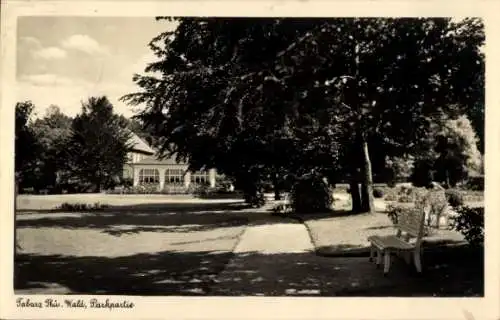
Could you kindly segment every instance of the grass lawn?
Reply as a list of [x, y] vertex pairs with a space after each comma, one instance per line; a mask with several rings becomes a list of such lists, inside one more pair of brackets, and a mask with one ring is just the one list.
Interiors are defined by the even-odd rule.
[[[306, 225], [317, 254], [330, 260], [336, 273], [342, 273], [341, 277], [346, 280], [334, 280], [332, 284], [335, 288], [335, 296], [429, 296], [452, 297], [470, 296], [475, 297], [484, 296], [484, 254], [482, 248], [469, 247], [460, 233], [452, 230], [437, 230], [433, 229], [431, 235], [424, 238], [423, 274], [417, 274], [400, 259], [395, 259], [388, 278], [382, 277], [380, 268], [375, 271], [375, 266], [367, 261], [369, 250], [367, 237], [371, 235], [387, 235], [396, 233], [392, 223], [386, 214], [384, 200], [375, 199], [375, 205], [377, 212], [369, 214], [361, 214], [353, 215], [349, 214], [350, 205], [342, 195], [337, 195], [335, 206], [339, 210], [334, 213], [318, 215], [302, 216], [301, 219]], [[476, 201], [467, 205], [478, 206], [483, 204]]]
[[[385, 277], [363, 254], [367, 247], [366, 238], [372, 234], [394, 233], [391, 222], [384, 212], [385, 202], [377, 198], [376, 207], [380, 212], [370, 214], [348, 215], [349, 204], [345, 197], [336, 195], [337, 214], [307, 216], [303, 219], [318, 255], [313, 252], [282, 252], [267, 254], [258, 251], [234, 252], [248, 226], [263, 226], [270, 231], [255, 239], [273, 248], [273, 241], [279, 241], [279, 248], [288, 243], [285, 238], [276, 238], [272, 225], [299, 222], [271, 215], [271, 208], [277, 203], [272, 201], [263, 208], [257, 210], [245, 207], [241, 200], [202, 200], [187, 196], [143, 195], [52, 195], [46, 196], [21, 196], [17, 199], [16, 232], [19, 246], [15, 258], [15, 289], [17, 294], [86, 294], [149, 295], [304, 295], [344, 296], [483, 296], [483, 252], [460, 246], [441, 247], [424, 253], [424, 274], [419, 276], [396, 260], [389, 276]], [[69, 212], [51, 210], [64, 202], [92, 204], [98, 202], [110, 205], [101, 211]], [[432, 242], [460, 243], [463, 239], [460, 234], [450, 231], [441, 231], [426, 240]], [[347, 253], [358, 257], [336, 257]], [[300, 226], [306, 240], [308, 233]]]
[[[305, 215], [301, 217], [307, 227], [314, 245], [318, 254], [323, 255], [340, 255], [352, 254], [354, 255], [367, 253], [369, 244], [367, 238], [372, 235], [385, 235], [394, 234], [395, 230], [391, 221], [388, 217], [385, 211], [386, 205], [385, 201], [381, 199], [375, 199], [375, 204], [376, 212], [370, 214], [366, 213], [353, 215], [349, 212], [351, 205], [347, 194], [342, 193], [340, 194], [335, 194], [335, 204], [336, 212], [332, 214], [310, 215]], [[464, 237], [458, 232], [451, 230], [433, 230], [432, 234], [424, 238], [424, 249], [426, 244], [430, 245], [443, 244], [464, 244]], [[472, 203], [472, 205], [480, 205], [477, 203]]]
[[[231, 257], [233, 249], [248, 222], [248, 215], [238, 201], [206, 201], [181, 197], [147, 196], [85, 195], [63, 195], [59, 196], [21, 196], [17, 199], [16, 234], [19, 246], [15, 259], [15, 287], [18, 292], [35, 293], [42, 288], [51, 288], [48, 291], [81, 294], [144, 294], [173, 295], [206, 294], [214, 277], [220, 272]], [[91, 203], [98, 202], [111, 204], [105, 211], [89, 212], [53, 212], [49, 211], [63, 202], [76, 203]]]

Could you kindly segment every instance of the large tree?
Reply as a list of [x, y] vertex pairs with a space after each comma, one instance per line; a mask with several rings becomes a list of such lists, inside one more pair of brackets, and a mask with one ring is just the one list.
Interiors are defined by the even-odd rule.
[[33, 186], [37, 172], [37, 157], [40, 146], [31, 127], [31, 119], [32, 113], [35, 107], [31, 101], [18, 102], [15, 107], [15, 169], [16, 187], [33, 187]]
[[[354, 211], [372, 211], [372, 160], [369, 145], [373, 140], [384, 146], [385, 155], [397, 156], [403, 153], [418, 152], [419, 140], [429, 128], [431, 120], [438, 114], [459, 114], [483, 102], [484, 58], [480, 50], [484, 38], [482, 22], [476, 19], [454, 22], [447, 19], [243, 19], [181, 18], [175, 31], [162, 33], [151, 42], [151, 47], [159, 59], [145, 70], [161, 73], [161, 78], [136, 75], [134, 79], [143, 91], [123, 98], [133, 104], [145, 104], [146, 108], [139, 116], [146, 124], [153, 127], [163, 151], [174, 153], [189, 159], [194, 166], [215, 166], [232, 174], [239, 173], [257, 178], [273, 167], [290, 172], [294, 163], [309, 159], [310, 155], [297, 148], [298, 132], [322, 119], [327, 119], [330, 128], [342, 129], [330, 131], [328, 142], [336, 148], [317, 167], [323, 168], [336, 167], [328, 173], [334, 180], [340, 169], [350, 177]], [[288, 148], [274, 153], [273, 147], [282, 144]], [[315, 133], [306, 136], [307, 144], [316, 140]]]
[[92, 97], [82, 104], [82, 110], [74, 119], [71, 126], [72, 132], [67, 148], [69, 170], [74, 177], [78, 179], [80, 183], [89, 185], [93, 189], [99, 192], [104, 188], [111, 186], [122, 173], [128, 150], [129, 132], [123, 128], [120, 118], [113, 111], [113, 106], [105, 96], [100, 97]]
[[37, 184], [39, 188], [46, 188], [49, 186], [55, 187], [60, 181], [57, 179], [66, 164], [65, 152], [68, 141], [71, 135], [71, 128], [72, 118], [62, 113], [59, 106], [51, 105], [43, 118], [39, 118], [33, 122], [32, 127], [34, 133], [39, 141], [41, 148], [38, 156], [40, 160], [39, 163], [40, 173]]
[[428, 184], [430, 179], [441, 182], [448, 187], [454, 187], [457, 183], [465, 181], [469, 176], [481, 174], [482, 164], [482, 157], [478, 149], [478, 139], [469, 119], [464, 115], [454, 119], [444, 119], [436, 123], [429, 132], [428, 147], [428, 151], [420, 154], [416, 157], [416, 165], [417, 171], [414, 172], [413, 179], [415, 183], [423, 185]]
[[[153, 71], [159, 71], [164, 75], [161, 80], [150, 77], [136, 77], [137, 82], [146, 92], [126, 96], [125, 100], [134, 103], [146, 103], [149, 107], [138, 116], [146, 125], [154, 128], [156, 135], [162, 138], [159, 146], [162, 152], [174, 154], [181, 158], [189, 159], [192, 169], [209, 166], [216, 167], [219, 171], [235, 178], [239, 186], [251, 193], [258, 190], [258, 182], [270, 178], [276, 186], [284, 174], [291, 171], [292, 167], [302, 171], [308, 171], [321, 158], [312, 156], [312, 152], [331, 151], [322, 153], [330, 168], [335, 162], [334, 142], [331, 117], [318, 116], [324, 109], [310, 110], [297, 104], [291, 105], [287, 103], [290, 88], [277, 83], [272, 70], [266, 70], [263, 64], [272, 63], [279, 52], [285, 49], [301, 31], [310, 28], [310, 24], [301, 24], [296, 20], [296, 30], [280, 24], [280, 19], [262, 19], [257, 23], [250, 19], [212, 19], [207, 23], [198, 19], [184, 19], [175, 33], [175, 40], [170, 40], [171, 33], [164, 33], [151, 43], [152, 49], [166, 58], [148, 67]], [[305, 153], [310, 161], [305, 161], [301, 153]], [[311, 151], [311, 146], [317, 146], [316, 151]]]

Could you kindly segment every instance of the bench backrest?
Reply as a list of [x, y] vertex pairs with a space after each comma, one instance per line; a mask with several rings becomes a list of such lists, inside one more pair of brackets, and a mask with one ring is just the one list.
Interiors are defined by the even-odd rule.
[[424, 226], [425, 211], [419, 208], [413, 208], [410, 210], [406, 210], [401, 213], [398, 217], [398, 221], [396, 225], [397, 229], [408, 234], [413, 237], [417, 238], [421, 238], [423, 234]]
[[408, 210], [403, 210], [398, 217], [398, 221], [396, 227], [398, 230], [397, 235], [400, 236], [404, 233], [406, 234], [406, 240], [408, 241], [410, 237], [416, 238], [416, 242], [417, 246], [420, 245], [421, 240], [424, 234], [424, 227], [425, 217], [431, 212], [431, 207], [428, 196], [424, 196], [416, 200], [415, 207]]

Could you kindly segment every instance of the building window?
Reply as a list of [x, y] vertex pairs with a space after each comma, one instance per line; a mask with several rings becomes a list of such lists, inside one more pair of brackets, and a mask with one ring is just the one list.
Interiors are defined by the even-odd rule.
[[166, 169], [165, 174], [165, 183], [170, 184], [182, 184], [183, 182], [183, 177], [184, 173], [182, 169]]
[[159, 184], [159, 171], [156, 169], [141, 169], [139, 172], [139, 183], [142, 184]]
[[133, 162], [139, 162], [145, 157], [142, 154], [138, 153], [133, 153]]
[[123, 171], [123, 177], [124, 179], [128, 179], [132, 178], [132, 168], [130, 166], [126, 165], [125, 164]]
[[203, 185], [204, 184], [208, 184], [209, 180], [208, 172], [206, 171], [197, 171], [192, 173], [191, 174], [191, 183]]

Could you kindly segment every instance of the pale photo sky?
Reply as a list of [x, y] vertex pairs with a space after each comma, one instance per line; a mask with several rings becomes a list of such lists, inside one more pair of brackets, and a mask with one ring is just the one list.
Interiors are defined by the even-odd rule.
[[149, 41], [160, 32], [175, 28], [174, 24], [163, 21], [157, 21], [152, 17], [143, 18], [127, 17], [112, 18], [96, 17], [38, 17], [22, 17], [18, 18], [16, 75], [17, 81], [17, 101], [31, 100], [36, 106], [35, 112], [39, 118], [43, 116], [48, 106], [52, 104], [59, 106], [63, 112], [71, 116], [77, 115], [81, 108], [81, 101], [93, 95], [106, 95], [113, 104], [117, 113], [127, 116], [133, 115], [133, 109], [117, 100], [125, 94], [137, 91], [138, 87], [132, 81], [133, 73], [143, 73], [147, 63], [155, 59], [148, 45]]

